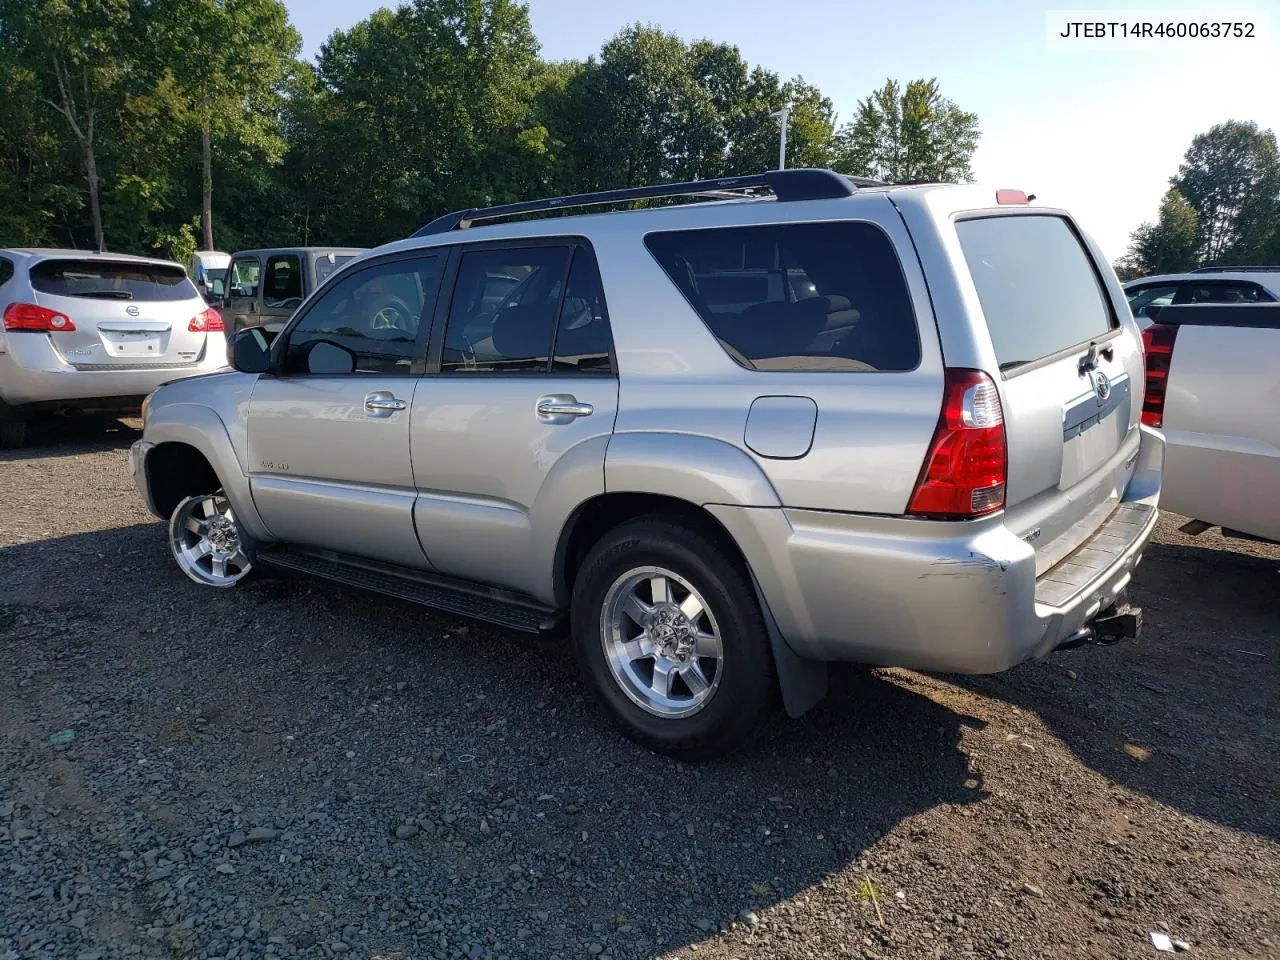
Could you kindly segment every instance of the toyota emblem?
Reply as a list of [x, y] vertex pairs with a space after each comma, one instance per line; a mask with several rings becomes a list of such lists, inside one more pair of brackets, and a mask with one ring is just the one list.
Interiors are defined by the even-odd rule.
[[130, 305], [126, 307], [126, 313], [130, 316], [135, 317], [139, 316], [140, 312], [139, 308], [134, 305]]
[[1111, 382], [1105, 373], [1099, 370], [1095, 370], [1092, 374], [1093, 385], [1096, 394], [1100, 402], [1106, 401], [1109, 397], [1111, 393]]

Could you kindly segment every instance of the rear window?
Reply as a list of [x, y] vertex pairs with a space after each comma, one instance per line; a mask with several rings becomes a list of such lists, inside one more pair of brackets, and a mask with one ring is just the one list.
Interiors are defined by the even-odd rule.
[[354, 254], [349, 255], [333, 255], [333, 262], [330, 262], [329, 256], [321, 256], [316, 261], [315, 268], [317, 280], [317, 286], [322, 283], [339, 268], [354, 258]]
[[1001, 370], [1012, 369], [1107, 334], [1115, 327], [1112, 313], [1092, 263], [1076, 234], [1064, 218], [1046, 215], [1018, 215], [957, 221], [956, 228], [967, 265], [974, 280]]
[[88, 298], [129, 300], [147, 302], [180, 301], [199, 297], [198, 293], [182, 268], [178, 265], [117, 263], [86, 260], [46, 260], [33, 265], [30, 270], [31, 284], [35, 291], [51, 295]]
[[730, 356], [747, 369], [774, 371], [906, 371], [916, 368], [920, 359], [920, 343], [906, 282], [891, 241], [876, 225], [849, 221], [706, 229], [652, 233], [644, 239], [648, 249]]

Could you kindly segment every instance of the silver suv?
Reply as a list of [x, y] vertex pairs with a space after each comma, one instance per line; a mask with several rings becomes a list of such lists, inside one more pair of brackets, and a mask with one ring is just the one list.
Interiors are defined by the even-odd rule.
[[[166, 386], [153, 395], [130, 463], [150, 510], [168, 521], [173, 556], [197, 583], [227, 588], [255, 567], [305, 573], [535, 633], [568, 632], [586, 683], [629, 735], [664, 752], [698, 758], [722, 753], [749, 738], [779, 699], [797, 717], [825, 694], [827, 660], [965, 673], [992, 673], [1062, 648], [1135, 635], [1141, 618], [1123, 595], [1155, 524], [1164, 446], [1160, 433], [1140, 424], [1144, 367], [1138, 331], [1108, 262], [1065, 212], [1031, 207], [1024, 194], [945, 185], [889, 186], [810, 169], [583, 196], [454, 213], [350, 263], [306, 301], [278, 337], [250, 328], [232, 339], [234, 373]], [[472, 225], [551, 209], [670, 195], [703, 201], [632, 211]]]
[[20, 446], [24, 442], [30, 417], [41, 411], [89, 408], [136, 411], [144, 397], [165, 381], [227, 367], [227, 345], [219, 312], [209, 308], [180, 265], [169, 261], [74, 250], [4, 249], [0, 251], [0, 308], [3, 312], [3, 328], [0, 332], [0, 448]]

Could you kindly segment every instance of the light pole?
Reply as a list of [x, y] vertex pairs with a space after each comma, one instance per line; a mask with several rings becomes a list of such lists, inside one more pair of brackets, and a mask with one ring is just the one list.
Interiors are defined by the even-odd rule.
[[771, 114], [771, 117], [779, 119], [781, 129], [780, 138], [779, 169], [785, 169], [786, 163], [786, 152], [787, 136], [789, 116], [793, 105], [788, 102], [783, 108], [778, 111]]

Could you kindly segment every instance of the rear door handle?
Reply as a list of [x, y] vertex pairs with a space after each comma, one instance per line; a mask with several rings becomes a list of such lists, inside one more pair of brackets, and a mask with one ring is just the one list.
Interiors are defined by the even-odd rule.
[[407, 402], [399, 399], [386, 392], [368, 394], [365, 398], [364, 403], [366, 412], [375, 416], [389, 416], [392, 412], [406, 410]]
[[539, 398], [535, 408], [539, 419], [551, 421], [589, 416], [595, 411], [591, 403], [578, 402], [573, 395], [551, 395]]

